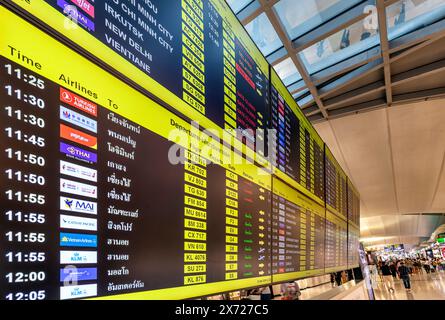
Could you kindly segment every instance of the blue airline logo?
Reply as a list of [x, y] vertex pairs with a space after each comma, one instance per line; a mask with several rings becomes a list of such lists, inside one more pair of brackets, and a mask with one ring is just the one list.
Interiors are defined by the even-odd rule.
[[60, 197], [60, 209], [66, 211], [76, 212], [88, 214], [97, 215], [97, 203], [95, 202], [82, 200], [74, 198], [68, 197]]
[[82, 234], [66, 233], [60, 233], [60, 246], [73, 247], [97, 247], [97, 236], [95, 235]]

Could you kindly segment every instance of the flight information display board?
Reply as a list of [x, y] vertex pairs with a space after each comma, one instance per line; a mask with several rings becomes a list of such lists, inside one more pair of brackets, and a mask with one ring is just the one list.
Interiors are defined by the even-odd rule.
[[347, 220], [347, 177], [335, 158], [332, 153], [326, 145], [325, 148], [325, 159], [326, 170], [325, 174], [326, 186], [326, 208]]
[[359, 259], [360, 233], [359, 229], [353, 226], [352, 224], [348, 223], [348, 269], [355, 268], [359, 266]]
[[274, 150], [276, 157], [276, 167], [275, 174], [292, 186], [310, 197], [315, 199], [318, 203], [324, 205], [324, 145], [322, 140], [309, 122], [303, 114], [295, 101], [274, 70], [271, 68], [271, 127], [276, 130], [276, 136]]
[[344, 219], [334, 214], [329, 211], [326, 211], [326, 225], [325, 258], [325, 271], [326, 273], [338, 271], [347, 269], [347, 248], [348, 242], [347, 235], [348, 237], [347, 223]]
[[353, 224], [356, 228], [359, 228], [360, 224], [360, 198], [359, 194], [357, 190], [349, 179], [348, 180], [348, 222]]
[[324, 208], [278, 179], [273, 177], [272, 216], [272, 266], [273, 282], [278, 282], [322, 274], [324, 270], [325, 217], [325, 213]]
[[[167, 103], [189, 118], [199, 122], [205, 128], [218, 129], [249, 129], [266, 128], [268, 120], [269, 68], [267, 62], [224, 0], [179, 0], [173, 1], [157, 0], [137, 1], [133, 0], [75, 1], [62, 0], [24, 1], [11, 1], [24, 9], [88, 52]], [[254, 134], [250, 131], [245, 131], [243, 135], [238, 132], [238, 137], [254, 143]], [[264, 141], [264, 136], [260, 133], [259, 139]]]
[[[0, 64], [1, 160], [4, 170], [1, 175], [0, 228], [0, 298], [10, 300], [72, 299], [81, 298], [122, 299], [169, 299], [194, 297], [243, 288], [267, 285], [271, 280], [271, 175], [252, 165], [226, 165], [208, 164], [203, 154], [213, 159], [220, 154], [231, 156], [229, 150], [193, 128], [186, 122], [80, 56], [4, 8], [0, 6]], [[168, 157], [171, 147], [179, 146], [175, 153], [184, 154], [185, 164], [171, 164]]]
[[348, 216], [348, 268], [354, 268], [359, 266], [359, 256], [358, 252], [360, 243], [360, 201], [359, 194], [357, 190], [348, 178], [347, 187], [347, 199], [348, 204], [347, 208]]

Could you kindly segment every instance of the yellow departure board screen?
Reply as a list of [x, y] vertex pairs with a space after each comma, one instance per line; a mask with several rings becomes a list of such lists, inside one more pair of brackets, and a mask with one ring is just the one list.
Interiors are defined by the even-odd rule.
[[358, 267], [359, 265], [359, 260], [360, 232], [359, 228], [358, 228], [354, 226], [350, 223], [348, 221], [348, 267], [349, 269]]
[[333, 213], [327, 210], [326, 213], [326, 222], [325, 245], [325, 271], [326, 273], [344, 270], [348, 269], [347, 268], [347, 247], [348, 243], [347, 236], [347, 221]]
[[274, 178], [273, 183], [271, 231], [272, 241], [272, 266], [273, 282], [278, 282], [318, 275], [324, 273], [325, 237], [325, 213], [324, 208], [312, 200], [278, 179]]
[[325, 148], [325, 163], [326, 167], [325, 171], [326, 187], [326, 206], [330, 211], [334, 212], [338, 215], [340, 215], [343, 219], [347, 219], [347, 177], [343, 170], [327, 146]]
[[271, 68], [271, 93], [270, 97], [271, 107], [271, 128], [276, 129], [275, 144], [273, 150], [276, 160], [274, 173], [277, 176], [310, 197], [316, 200], [320, 204], [324, 205], [324, 144], [318, 134], [304, 115], [292, 96], [279, 78], [275, 71]]
[[[257, 128], [265, 129], [268, 121], [269, 67], [267, 62], [224, 0], [178, 0], [120, 1], [112, 0], [96, 1], [88, 0], [76, 1], [60, 0], [28, 1], [17, 0], [11, 1], [61, 34], [72, 42], [183, 114], [206, 128], [217, 129], [227, 129], [240, 139], [244, 137], [255, 147], [256, 140], [265, 140], [261, 130], [255, 138]], [[231, 129], [245, 130], [242, 134]]]
[[[1, 176], [1, 187], [2, 237], [0, 246], [2, 255], [0, 297], [9, 300], [75, 299], [84, 298], [115, 299], [181, 299], [251, 287], [266, 285], [271, 282], [270, 227], [271, 175], [252, 164], [227, 165], [220, 159], [233, 156], [230, 150], [162, 107], [4, 8], [0, 6], [0, 28], [1, 110], [2, 114], [1, 161], [7, 174]], [[184, 161], [176, 164], [170, 160], [170, 153], [182, 155]]]

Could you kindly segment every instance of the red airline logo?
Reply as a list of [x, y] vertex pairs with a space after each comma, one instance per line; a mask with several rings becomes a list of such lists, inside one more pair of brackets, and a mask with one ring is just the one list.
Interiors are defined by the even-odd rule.
[[94, 149], [97, 149], [97, 138], [72, 128], [62, 124], [60, 124], [60, 137], [83, 145]]
[[97, 115], [97, 105], [71, 92], [61, 87], [60, 90], [60, 100], [65, 103], [71, 106], [81, 110], [87, 113], [96, 117]]
[[94, 18], [95, 16], [95, 10], [94, 6], [87, 1], [85, 0], [71, 0], [84, 11]]

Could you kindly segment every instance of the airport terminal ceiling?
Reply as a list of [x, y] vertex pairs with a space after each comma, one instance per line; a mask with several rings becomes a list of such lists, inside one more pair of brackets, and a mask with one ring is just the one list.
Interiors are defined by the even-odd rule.
[[383, 107], [434, 98], [443, 97], [445, 93], [444, 69], [445, 65], [445, 30], [445, 0], [370, 0], [366, 1], [354, 0], [227, 0], [262, 52], [278, 73], [304, 112], [312, 122], [319, 122], [347, 115]]

